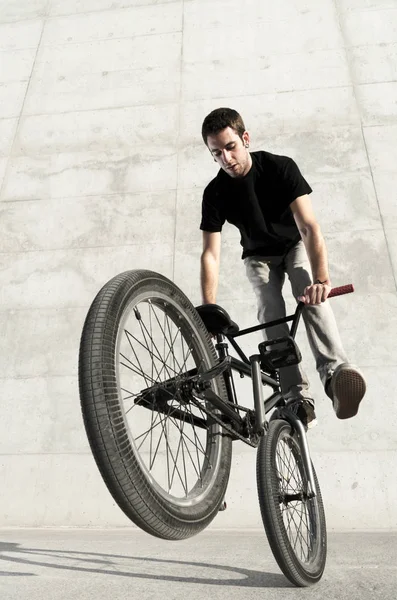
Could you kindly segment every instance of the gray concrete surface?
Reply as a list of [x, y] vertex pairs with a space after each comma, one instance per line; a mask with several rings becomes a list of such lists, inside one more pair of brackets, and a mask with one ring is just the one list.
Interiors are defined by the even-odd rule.
[[[0, 434], [1, 526], [121, 526], [129, 524], [107, 493], [91, 457], [80, 414], [76, 377], [78, 345], [84, 316], [97, 290], [112, 276], [126, 269], [151, 268], [175, 280], [195, 303], [199, 303], [200, 203], [203, 188], [217, 171], [199, 137], [203, 117], [216, 106], [228, 105], [240, 110], [252, 135], [252, 148], [293, 156], [314, 190], [313, 203], [327, 241], [333, 284], [355, 282], [356, 295], [332, 301], [348, 354], [366, 373], [369, 392], [356, 420], [338, 423], [320, 386], [303, 332], [300, 340], [318, 404], [319, 427], [311, 435], [311, 448], [325, 498], [329, 525], [337, 529], [397, 528], [397, 481], [389, 475], [397, 460], [395, 385], [397, 321], [396, 273], [397, 269], [397, 106], [397, 0], [128, 0], [12, 0], [0, 2], [0, 356], [1, 399]], [[236, 231], [225, 226], [219, 301], [242, 326], [255, 322], [255, 300], [244, 275]], [[260, 527], [255, 488], [254, 454], [245, 448], [236, 446], [229, 492], [232, 506], [216, 521], [220, 527]]]
[[396, 596], [397, 576], [397, 534], [375, 533], [330, 534], [327, 566], [322, 580], [312, 588], [298, 589], [292, 586], [280, 572], [271, 554], [263, 531], [221, 531], [205, 532], [189, 540], [178, 542], [167, 542], [153, 538], [137, 530], [50, 530], [0, 530], [0, 597], [4, 600], [40, 600], [47, 597], [52, 600], [89, 599], [175, 599], [189, 598], [276, 599], [301, 598], [337, 600], [372, 600], [376, 598], [394, 600]]

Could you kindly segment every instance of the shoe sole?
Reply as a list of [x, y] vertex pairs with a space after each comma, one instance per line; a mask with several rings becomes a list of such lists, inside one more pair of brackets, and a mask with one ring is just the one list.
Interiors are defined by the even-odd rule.
[[356, 415], [358, 411], [360, 403], [366, 391], [366, 384], [361, 374], [357, 371], [353, 369], [342, 369], [337, 374], [333, 386], [334, 408], [335, 408], [336, 416], [340, 419], [347, 419]]

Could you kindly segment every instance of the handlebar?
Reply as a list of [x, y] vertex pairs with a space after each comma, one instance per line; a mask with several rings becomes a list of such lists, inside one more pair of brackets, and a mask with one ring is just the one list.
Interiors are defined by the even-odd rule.
[[354, 288], [353, 284], [349, 284], [341, 286], [333, 288], [332, 288], [328, 296], [328, 298], [329, 298], [354, 292]]
[[[290, 335], [293, 339], [295, 337], [298, 325], [302, 311], [306, 305], [302, 302], [299, 302], [297, 306], [291, 327]], [[330, 298], [350, 293], [354, 292], [354, 288], [353, 284], [349, 284], [333, 288], [332, 288], [328, 296]]]
[[[296, 333], [297, 328], [302, 312], [306, 305], [302, 302], [298, 302], [294, 315], [263, 324], [241, 330], [228, 336], [229, 339], [234, 338], [254, 332], [269, 327], [292, 321], [290, 336], [294, 338]], [[352, 283], [338, 287], [332, 288], [328, 296], [330, 298], [354, 292], [354, 287]]]

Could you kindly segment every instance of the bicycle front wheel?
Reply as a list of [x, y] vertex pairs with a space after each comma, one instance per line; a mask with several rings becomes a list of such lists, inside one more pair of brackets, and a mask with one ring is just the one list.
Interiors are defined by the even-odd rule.
[[[211, 407], [193, 395], [189, 380], [193, 373], [206, 371], [217, 363], [216, 352], [201, 318], [188, 299], [174, 283], [157, 273], [137, 270], [120, 274], [105, 285], [94, 300], [86, 319], [81, 340], [79, 370], [80, 395], [84, 421], [93, 454], [107, 487], [120, 507], [133, 522], [152, 535], [167, 539], [183, 539], [201, 531], [214, 518], [224, 497], [230, 470], [232, 441], [214, 417]], [[223, 377], [211, 380], [213, 391], [223, 399], [227, 399]]]
[[277, 563], [284, 574], [293, 584], [302, 587], [313, 584], [320, 580], [324, 570], [326, 559], [326, 524], [323, 504], [319, 484], [313, 467], [316, 492], [314, 498], [308, 495], [307, 477], [304, 468], [300, 443], [290, 424], [284, 420], [275, 420], [270, 422], [269, 431], [261, 440], [258, 450], [257, 461], [257, 476], [258, 492], [262, 518], [270, 546]]

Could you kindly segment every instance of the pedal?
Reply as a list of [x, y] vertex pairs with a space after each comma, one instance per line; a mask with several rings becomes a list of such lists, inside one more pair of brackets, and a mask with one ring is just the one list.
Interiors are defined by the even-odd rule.
[[294, 339], [289, 336], [285, 336], [262, 342], [259, 346], [259, 351], [261, 356], [262, 368], [272, 370], [278, 369], [284, 367], [295, 365], [301, 362], [302, 358], [300, 351]]

